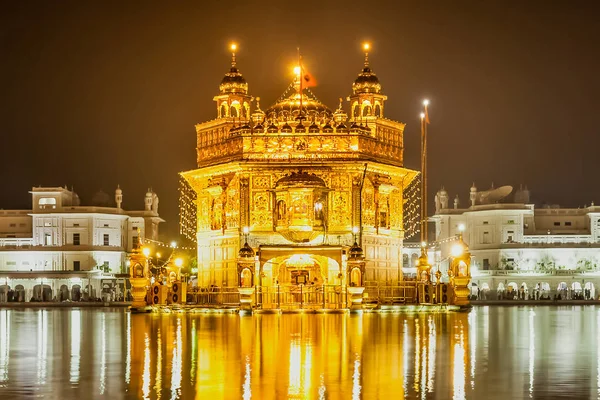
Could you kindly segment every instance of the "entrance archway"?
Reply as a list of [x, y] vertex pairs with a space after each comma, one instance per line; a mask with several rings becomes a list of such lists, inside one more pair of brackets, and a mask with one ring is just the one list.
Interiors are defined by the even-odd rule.
[[584, 296], [586, 300], [595, 299], [595, 287], [593, 283], [591, 282], [586, 282], [584, 286]]
[[33, 287], [33, 296], [32, 300], [45, 302], [52, 301], [52, 290], [50, 286], [45, 284], [44, 285], [38, 284]]
[[20, 285], [16, 285], [15, 290], [15, 301], [20, 302], [25, 302], [26, 300], [25, 295], [25, 291], [24, 286], [19, 284]]
[[64, 301], [69, 300], [70, 296], [69, 295], [69, 290], [67, 286], [67, 285], [62, 284], [59, 290], [58, 298], [60, 302]]
[[76, 284], [72, 286], [71, 291], [71, 300], [74, 301], [80, 301], [81, 297], [81, 286], [77, 284]]

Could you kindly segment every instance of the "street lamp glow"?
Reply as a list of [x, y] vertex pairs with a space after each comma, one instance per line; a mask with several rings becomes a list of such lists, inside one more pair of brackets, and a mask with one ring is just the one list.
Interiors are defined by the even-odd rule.
[[243, 229], [243, 234], [247, 235], [249, 232], [249, 228], [248, 226], [244, 226]]
[[156, 258], [160, 258], [161, 257], [161, 253], [156, 253]]
[[423, 119], [425, 118], [425, 113], [420, 113], [420, 118]]
[[423, 101], [423, 104], [426, 108], [429, 104], [429, 100], [426, 99]]
[[172, 241], [170, 244], [171, 247], [174, 248], [178, 245], [177, 244], [175, 241]]
[[458, 225], [458, 231], [460, 232], [464, 232], [465, 230], [465, 225], [461, 223], [461, 224]]
[[150, 249], [148, 247], [144, 247], [142, 250], [142, 252], [146, 258], [147, 257], [150, 255]]
[[183, 260], [180, 258], [176, 258], [174, 261], [175, 265], [179, 268], [183, 265]]
[[238, 46], [234, 43], [233, 42], [230, 46], [231, 51], [236, 51], [237, 47]]
[[360, 229], [358, 228], [360, 227], [354, 226], [352, 229], [353, 234], [358, 234]]
[[458, 257], [462, 255], [464, 250], [462, 245], [460, 244], [454, 244], [451, 249], [451, 255], [454, 257]]
[[427, 244], [424, 240], [422, 243], [421, 241], [421, 246], [424, 247], [428, 246], [427, 245]]
[[363, 49], [366, 51], [368, 51], [370, 48], [370, 44], [367, 42], [366, 41], [363, 45]]

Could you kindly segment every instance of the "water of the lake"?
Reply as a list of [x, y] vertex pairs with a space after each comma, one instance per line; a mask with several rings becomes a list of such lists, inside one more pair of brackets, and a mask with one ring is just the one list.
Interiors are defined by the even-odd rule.
[[133, 315], [121, 309], [0, 309], [0, 399], [37, 398], [51, 399], [138, 398], [174, 399], [379, 399], [392, 400], [404, 398], [449, 399], [557, 399], [600, 399], [600, 309], [593, 306], [536, 307], [476, 307], [469, 313], [427, 314], [275, 315], [240, 316], [236, 315], [166, 314]]

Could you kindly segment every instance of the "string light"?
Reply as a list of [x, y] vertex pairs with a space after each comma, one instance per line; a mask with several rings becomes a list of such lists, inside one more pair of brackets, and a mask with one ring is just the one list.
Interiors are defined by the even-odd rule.
[[147, 243], [155, 245], [160, 247], [169, 249], [186, 250], [196, 250], [196, 246], [173, 246], [170, 244], [155, 240], [149, 239], [144, 239], [144, 243]]
[[420, 232], [420, 188], [421, 176], [419, 173], [413, 180], [403, 191], [404, 206], [403, 209], [403, 220], [404, 238], [408, 239], [414, 236]]
[[197, 195], [187, 180], [180, 175], [179, 190], [179, 206], [180, 228], [180, 234], [189, 240], [195, 243], [196, 241], [197, 217]]

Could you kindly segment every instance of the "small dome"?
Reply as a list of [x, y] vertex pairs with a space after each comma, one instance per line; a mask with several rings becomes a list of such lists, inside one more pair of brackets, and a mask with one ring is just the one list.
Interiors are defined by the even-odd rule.
[[322, 127], [323, 132], [330, 133], [332, 133], [334, 129], [333, 128], [329, 123], [327, 123]]
[[267, 127], [267, 133], [277, 133], [278, 131], [278, 126], [272, 123]]
[[118, 195], [122, 194], [122, 190], [118, 184], [117, 190], [116, 188], [115, 193]]
[[294, 172], [278, 180], [276, 184], [277, 188], [299, 187], [306, 188], [310, 187], [325, 188], [326, 186], [324, 180], [314, 174], [311, 174], [304, 171], [300, 171], [298, 172]]
[[248, 90], [248, 85], [245, 79], [239, 71], [234, 64], [226, 74], [222, 80], [219, 89], [221, 94], [234, 93], [247, 94]]
[[377, 77], [367, 64], [365, 66], [352, 85], [354, 94], [365, 93], [381, 93], [381, 85]]
[[320, 130], [319, 126], [315, 123], [314, 122], [311, 126], [310, 124], [309, 130], [308, 128], [309, 133], [318, 133]]
[[364, 260], [364, 257], [365, 258], [363, 249], [358, 245], [356, 241], [354, 243], [349, 250], [348, 255], [348, 260], [351, 261], [357, 261]]
[[350, 130], [353, 131], [357, 131], [362, 130], [362, 127], [356, 123], [356, 121], [350, 126]]
[[260, 122], [256, 124], [253, 128], [253, 130], [259, 132], [263, 132], [264, 130], [264, 126]]
[[344, 123], [340, 123], [336, 128], [337, 133], [338, 132], [342, 132], [344, 133], [348, 132], [348, 128], [347, 127]]
[[247, 242], [245, 242], [245, 243], [240, 249], [238, 254], [239, 258], [253, 258], [255, 254], [254, 250], [251, 248]]
[[284, 133], [291, 133], [292, 131], [292, 127], [286, 122], [281, 128], [281, 132]]
[[301, 122], [296, 126], [295, 131], [295, 132], [299, 133], [303, 133], [306, 132], [306, 128]]

